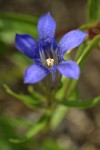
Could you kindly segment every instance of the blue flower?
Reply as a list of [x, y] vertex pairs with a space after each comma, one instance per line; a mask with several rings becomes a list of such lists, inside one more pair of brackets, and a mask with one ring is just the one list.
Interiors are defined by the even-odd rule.
[[80, 70], [78, 66], [74, 61], [70, 60], [64, 60], [64, 56], [65, 52], [80, 45], [83, 41], [87, 35], [86, 33], [79, 30], [73, 30], [66, 34], [62, 37], [58, 44], [56, 42], [54, 37], [55, 33], [56, 25], [55, 21], [50, 14], [51, 13], [47, 13], [40, 17], [37, 27], [38, 31], [38, 39], [37, 41], [27, 34], [16, 34], [15, 43], [17, 49], [21, 52], [27, 56], [35, 62], [36, 63], [32, 65], [25, 71], [24, 78], [24, 83], [30, 83], [32, 84], [40, 81], [50, 73], [52, 74], [52, 78], [54, 81], [55, 77], [55, 73], [58, 69], [59, 73], [69, 78], [78, 79], [80, 72]]

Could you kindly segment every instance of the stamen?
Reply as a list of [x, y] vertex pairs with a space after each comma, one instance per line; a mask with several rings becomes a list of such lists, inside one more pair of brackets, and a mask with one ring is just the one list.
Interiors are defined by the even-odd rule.
[[54, 64], [57, 65], [58, 63], [58, 51], [57, 47], [54, 51], [52, 44], [51, 46], [51, 50], [54, 60]]
[[49, 58], [47, 59], [46, 60], [47, 65], [50, 69], [54, 64], [54, 59]]
[[45, 63], [46, 58], [43, 50], [40, 51], [40, 55], [41, 61], [43, 66], [46, 66], [46, 61]]

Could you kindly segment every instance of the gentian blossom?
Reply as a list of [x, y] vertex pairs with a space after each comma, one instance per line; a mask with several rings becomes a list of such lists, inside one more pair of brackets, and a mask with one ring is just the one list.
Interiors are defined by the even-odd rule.
[[35, 64], [33, 64], [28, 68], [26, 70], [24, 76], [24, 83], [32, 83], [30, 84], [36, 83], [40, 81], [44, 78], [45, 78], [50, 72], [52, 76], [52, 80], [55, 80], [56, 76], [56, 71], [59, 71], [59, 73], [69, 78], [78, 79], [80, 72], [79, 66], [73, 61], [71, 60], [64, 60], [64, 55], [67, 51], [76, 47], [80, 45], [83, 41], [87, 35], [85, 32], [78, 30], [73, 30], [64, 35], [58, 43], [57, 45], [55, 38], [54, 37], [55, 33], [56, 25], [55, 21], [50, 14], [51, 13], [47, 13], [43, 15], [39, 19], [37, 27], [38, 31], [38, 40], [33, 39], [30, 35], [26, 34], [16, 34], [15, 43], [17, 49], [24, 54], [34, 61]]

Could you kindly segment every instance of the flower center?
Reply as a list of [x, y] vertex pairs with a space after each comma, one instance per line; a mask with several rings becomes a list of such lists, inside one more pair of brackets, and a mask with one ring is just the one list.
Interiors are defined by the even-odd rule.
[[47, 60], [46, 58], [46, 63], [49, 68], [51, 68], [54, 64], [54, 59], [50, 58], [48, 58]]

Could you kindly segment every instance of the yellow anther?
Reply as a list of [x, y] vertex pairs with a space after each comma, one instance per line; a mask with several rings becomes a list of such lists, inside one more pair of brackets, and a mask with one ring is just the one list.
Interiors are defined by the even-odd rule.
[[49, 58], [47, 59], [46, 60], [47, 65], [50, 69], [54, 64], [54, 59]]

